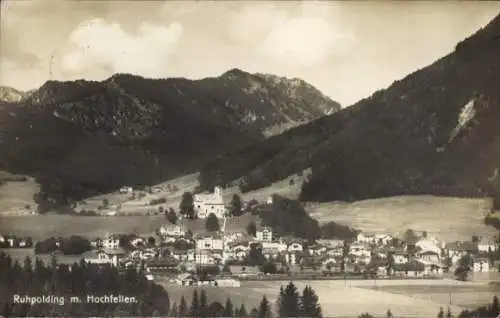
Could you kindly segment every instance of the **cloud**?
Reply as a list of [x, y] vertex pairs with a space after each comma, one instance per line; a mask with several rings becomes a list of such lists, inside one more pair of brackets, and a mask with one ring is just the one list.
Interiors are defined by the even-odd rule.
[[267, 4], [253, 5], [241, 10], [230, 19], [229, 37], [239, 44], [244, 44], [254, 49], [258, 57], [289, 66], [293, 65], [301, 68], [313, 67], [322, 63], [333, 54], [345, 52], [352, 44], [355, 37], [342, 25], [338, 8], [326, 2], [304, 2], [300, 3]]
[[61, 72], [68, 74], [96, 73], [105, 70], [112, 73], [131, 73], [148, 77], [158, 77], [168, 68], [169, 58], [174, 52], [183, 34], [183, 26], [178, 23], [173, 23], [168, 26], [163, 26], [146, 23], [139, 24], [137, 32], [133, 34], [125, 31], [118, 23], [108, 23], [101, 19], [94, 19], [78, 25], [68, 38], [75, 48], [63, 55], [61, 62]]

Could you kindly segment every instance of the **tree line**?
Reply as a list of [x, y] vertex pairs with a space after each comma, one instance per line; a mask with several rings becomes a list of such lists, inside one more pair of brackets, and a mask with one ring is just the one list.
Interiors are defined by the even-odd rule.
[[[312, 288], [307, 285], [301, 295], [292, 281], [285, 287], [281, 287], [276, 304], [276, 312], [274, 312], [271, 302], [264, 296], [258, 306], [248, 311], [244, 304], [235, 307], [229, 297], [223, 305], [217, 301], [209, 303], [205, 291], [194, 290], [190, 307], [183, 296], [179, 304], [173, 303], [171, 307], [168, 293], [163, 287], [147, 280], [144, 275], [144, 268], [121, 271], [113, 267], [85, 263], [84, 261], [70, 265], [57, 263], [54, 255], [49, 265], [37, 258], [26, 257], [22, 265], [5, 253], [0, 252], [0, 315], [5, 317], [14, 316], [49, 316], [56, 317], [79, 316], [157, 316], [188, 317], [236, 317], [259, 318], [284, 317], [322, 317], [318, 296]], [[64, 304], [30, 304], [13, 302], [14, 295], [27, 295], [32, 296], [51, 295], [65, 298]], [[87, 295], [111, 295], [131, 296], [137, 301], [132, 303], [90, 303], [85, 301]], [[69, 302], [70, 297], [76, 297], [82, 300], [81, 302]]]

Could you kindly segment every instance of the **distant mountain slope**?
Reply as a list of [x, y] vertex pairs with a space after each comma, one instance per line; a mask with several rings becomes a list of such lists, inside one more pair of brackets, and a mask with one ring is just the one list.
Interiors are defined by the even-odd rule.
[[0, 108], [0, 167], [14, 173], [22, 173], [36, 176], [44, 192], [58, 202], [115, 189], [123, 185], [151, 184], [196, 170], [203, 164], [232, 149], [236, 149], [264, 139], [270, 129], [295, 125], [316, 119], [325, 113], [338, 110], [340, 106], [303, 81], [285, 79], [267, 75], [254, 75], [234, 69], [218, 77], [194, 81], [178, 78], [155, 80], [120, 73], [102, 82], [85, 81], [61, 82], [49, 81], [18, 103], [3, 104]]
[[242, 177], [242, 188], [246, 190], [262, 187], [308, 167], [312, 167], [312, 177], [303, 187], [301, 199], [315, 201], [354, 200], [403, 194], [420, 194], [424, 193], [459, 196], [496, 195], [495, 185], [500, 167], [500, 63], [500, 15], [486, 27], [457, 45], [455, 51], [432, 64], [394, 83], [388, 89], [380, 91], [348, 108], [260, 143], [237, 151], [206, 166], [199, 178], [204, 187], [209, 187], [218, 182], [224, 183]]
[[15, 103], [19, 102], [28, 95], [26, 94], [28, 93], [22, 92], [11, 87], [4, 86], [0, 86], [0, 103]]

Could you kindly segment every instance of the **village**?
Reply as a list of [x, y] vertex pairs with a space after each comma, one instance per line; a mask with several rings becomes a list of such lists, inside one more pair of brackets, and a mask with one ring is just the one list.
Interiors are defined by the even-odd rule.
[[[149, 236], [117, 233], [89, 240], [90, 249], [79, 255], [87, 263], [115, 266], [120, 269], [133, 268], [143, 271], [148, 280], [168, 280], [179, 285], [209, 285], [229, 287], [239, 287], [244, 280], [323, 279], [373, 279], [440, 278], [452, 276], [465, 280], [468, 274], [500, 270], [498, 258], [494, 256], [498, 250], [498, 244], [492, 240], [486, 240], [471, 233], [471, 240], [466, 242], [442, 242], [426, 233], [407, 230], [404, 237], [396, 237], [388, 233], [365, 233], [358, 231], [357, 235], [350, 238], [320, 238], [313, 242], [291, 236], [279, 237], [270, 226], [263, 224], [248, 224], [245, 231], [227, 231], [227, 225], [235, 218], [229, 215], [229, 207], [224, 201], [221, 187], [216, 187], [212, 194], [197, 194], [193, 196], [194, 218], [217, 223], [216, 227], [201, 233], [193, 233], [185, 224], [187, 216], [177, 213], [174, 222], [167, 221]], [[14, 234], [0, 235], [0, 248], [32, 248], [37, 245], [29, 238], [19, 238]], [[50, 252], [64, 244], [62, 239], [53, 239], [54, 248]], [[272, 197], [260, 204], [264, 206], [273, 204]], [[242, 206], [242, 213], [246, 213], [247, 205]]]

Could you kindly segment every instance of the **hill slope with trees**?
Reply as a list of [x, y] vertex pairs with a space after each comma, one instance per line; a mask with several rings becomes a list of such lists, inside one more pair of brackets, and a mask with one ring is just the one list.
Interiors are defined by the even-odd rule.
[[218, 77], [193, 81], [181, 78], [159, 79], [154, 80], [126, 74], [117, 74], [102, 82], [85, 81], [61, 82], [49, 81], [40, 88], [28, 94], [18, 103], [4, 103], [0, 105], [0, 167], [7, 171], [35, 176], [42, 187], [42, 195], [53, 201], [64, 202], [114, 190], [124, 185], [144, 185], [156, 183], [198, 170], [201, 165], [228, 151], [264, 140], [269, 135], [312, 120], [339, 109], [339, 105], [302, 80], [284, 78], [272, 75], [252, 74], [234, 68]]
[[351, 106], [333, 114], [273, 137], [264, 142], [240, 149], [206, 165], [199, 176], [202, 187], [208, 188], [216, 184], [240, 180], [240, 188], [244, 191], [265, 187], [276, 181], [310, 167], [313, 171], [310, 180], [304, 184], [301, 195], [301, 201], [328, 201], [341, 200], [350, 201], [404, 194], [429, 194], [453, 196], [498, 196], [498, 176], [500, 157], [500, 130], [497, 124], [500, 117], [500, 16], [496, 16], [488, 25], [458, 44], [453, 52], [430, 65], [413, 73]]

